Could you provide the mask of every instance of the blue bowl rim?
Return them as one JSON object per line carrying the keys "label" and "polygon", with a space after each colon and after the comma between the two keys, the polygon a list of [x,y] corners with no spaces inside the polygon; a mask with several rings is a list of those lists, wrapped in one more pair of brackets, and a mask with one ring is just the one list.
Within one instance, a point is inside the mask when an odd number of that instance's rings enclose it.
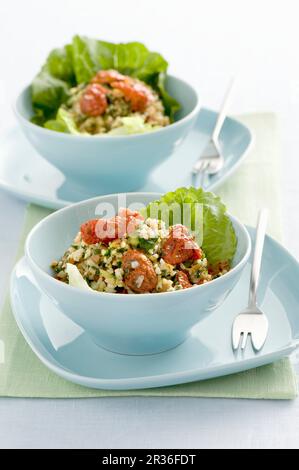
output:
{"label": "blue bowl rim", "polygon": [[103,140],[103,142],[112,141],[125,141],[128,139],[142,139],[154,134],[155,135],[167,132],[167,130],[180,126],[190,120],[200,112],[201,104],[198,92],[196,88],[188,82],[171,74],[167,74],[167,76],[187,85],[194,93],[197,99],[196,105],[194,107],[185,117],[169,125],[148,133],[140,134],[133,134],[125,136],[112,136],[103,134],[95,135],[77,135],[54,131],[54,130],[47,129],[31,122],[19,111],[18,106],[19,101],[24,93],[29,89],[31,85],[24,87],[15,100],[13,106],[14,113],[18,119],[24,123],[24,125],[42,134],[48,135],[58,136],[63,139],[73,139],[87,141],[90,139],[95,140]]}
{"label": "blue bowl rim", "polygon": [[210,282],[195,286],[190,289],[186,289],[170,292],[150,293],[146,293],[131,295],[121,295],[117,293],[100,292],[91,290],[89,291],[77,288],[61,282],[46,272],[35,262],[30,253],[30,246],[31,240],[35,233],[42,225],[46,224],[48,220],[56,217],[60,217],[60,214],[99,199],[102,198],[128,194],[142,196],[152,196],[156,198],[162,197],[160,193],[148,192],[134,192],[130,193],[118,193],[94,197],[63,208],[49,215],[36,224],[27,236],[25,244],[25,255],[31,265],[43,278],[52,283],[58,288],[75,290],[85,296],[95,295],[101,298],[104,294],[105,298],[108,296],[115,298],[119,298],[123,300],[135,298],[143,298],[147,297],[151,298],[155,298],[168,295],[187,295],[191,291],[210,288],[215,285],[232,276],[244,267],[248,260],[251,252],[251,239],[246,227],[235,217],[229,214],[228,215],[233,222],[243,231],[247,242],[247,247],[245,253],[239,263],[222,276],[215,279]]}

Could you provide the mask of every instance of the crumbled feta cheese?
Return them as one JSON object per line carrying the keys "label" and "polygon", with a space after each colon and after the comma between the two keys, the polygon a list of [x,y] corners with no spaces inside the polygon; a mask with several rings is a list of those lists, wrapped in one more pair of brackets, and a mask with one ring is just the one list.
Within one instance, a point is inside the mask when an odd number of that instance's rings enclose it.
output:
{"label": "crumbled feta cheese", "polygon": [[85,259],[89,258],[92,254],[92,252],[90,248],[88,248],[88,250],[87,248],[85,252],[84,259]]}
{"label": "crumbled feta cheese", "polygon": [[123,273],[124,273],[122,268],[117,268],[119,269],[115,269],[115,277],[118,279],[122,279]]}
{"label": "crumbled feta cheese", "polygon": [[83,248],[80,248],[72,252],[72,259],[77,262],[81,259],[84,253],[84,252]]}
{"label": "crumbled feta cheese", "polygon": [[157,264],[154,269],[155,269],[156,274],[159,275],[161,274],[161,270],[159,266]]}
{"label": "crumbled feta cheese", "polygon": [[136,236],[144,239],[147,240],[155,238],[160,238],[158,237],[164,238],[168,235],[168,231],[165,228],[165,224],[160,222],[160,221],[154,219],[148,218],[137,227],[136,232]]}
{"label": "crumbled feta cheese", "polygon": [[163,278],[162,281],[162,290],[165,291],[169,291],[173,290],[173,282],[170,280]]}
{"label": "crumbled feta cheese", "polygon": [[89,268],[90,267],[98,268],[98,264],[95,263],[92,258],[90,258],[86,260],[86,264]]}
{"label": "crumbled feta cheese", "polygon": [[207,258],[202,258],[204,259],[200,259],[196,260],[196,263],[203,267],[207,267]]}
{"label": "crumbled feta cheese", "polygon": [[113,286],[107,285],[106,289],[104,290],[108,293],[114,293],[116,292]]}

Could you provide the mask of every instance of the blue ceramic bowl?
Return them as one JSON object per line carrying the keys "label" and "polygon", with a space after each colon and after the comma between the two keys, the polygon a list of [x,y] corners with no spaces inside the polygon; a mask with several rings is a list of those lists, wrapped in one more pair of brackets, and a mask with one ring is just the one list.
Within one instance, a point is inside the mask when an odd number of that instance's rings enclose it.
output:
{"label": "blue ceramic bowl", "polygon": [[140,135],[118,136],[84,136],[72,135],[49,130],[38,126],[29,122],[32,114],[30,87],[25,88],[16,100],[15,111],[18,120],[27,138],[43,158],[47,160],[60,170],[68,178],[79,184],[89,185],[93,190],[94,195],[98,195],[97,186],[101,188],[101,192],[123,192],[136,190],[143,186],[153,169],[159,165],[172,154],[175,148],[181,144],[195,122],[200,109],[199,97],[195,89],[186,82],[172,76],[168,76],[166,86],[169,92],[182,105],[174,123],[157,131]]}
{"label": "blue ceramic bowl", "polygon": [[174,347],[184,341],[189,334],[192,327],[203,319],[220,305],[239,279],[250,253],[251,245],[249,234],[244,226],[233,217],[231,217],[238,239],[238,245],[232,268],[227,274],[208,283],[180,291],[151,294],[125,295],[84,291],[55,280],[49,266],[52,261],[59,259],[72,242],[81,224],[86,220],[100,216],[98,204],[112,205],[116,212],[121,204],[132,208],[132,204],[147,204],[161,195],[150,193],[130,193],[128,194],[103,196],[78,203],[51,214],[34,227],[28,236],[25,249],[26,256],[38,285],[69,318],[79,325],[100,345],[109,350],[126,354],[144,354],[157,353]]}

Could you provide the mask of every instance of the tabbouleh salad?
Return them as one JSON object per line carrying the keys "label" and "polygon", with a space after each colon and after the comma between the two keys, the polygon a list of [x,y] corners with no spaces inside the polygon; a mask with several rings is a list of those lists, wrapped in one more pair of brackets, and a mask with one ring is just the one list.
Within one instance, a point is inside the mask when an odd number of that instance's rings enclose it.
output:
{"label": "tabbouleh salad", "polygon": [[137,42],[122,43],[118,44],[76,35],[69,44],[51,51],[40,71],[31,83],[31,96],[33,112],[31,122],[51,130],[72,134],[99,135],[107,134],[114,135],[123,135],[145,133],[171,124],[181,105],[166,91],[166,83],[168,63],[161,54],[149,50],[144,44]]}
{"label": "tabbouleh salad", "polygon": [[73,120],[75,127],[79,133],[98,134],[105,134],[116,135],[128,132],[131,125],[132,133],[140,128],[144,131],[150,131],[168,125],[170,121],[168,116],[166,116],[163,104],[156,91],[145,83],[135,78],[123,75],[115,70],[105,70],[97,73],[87,85],[83,84],[73,88],[70,91],[70,98],[61,108],[59,112],[60,116],[68,117]]}
{"label": "tabbouleh salad", "polygon": [[53,262],[51,266],[54,271],[56,279],[75,286],[102,292],[129,294],[169,292],[190,288],[197,285],[206,283],[226,273],[231,268],[228,261],[218,263],[211,265],[207,257],[187,228],[180,223],[166,228],[165,223],[161,220],[150,218],[145,218],[138,212],[127,209],[120,209],[115,217],[108,219],[94,219],[82,224],[79,232],[70,246],[60,260]]}

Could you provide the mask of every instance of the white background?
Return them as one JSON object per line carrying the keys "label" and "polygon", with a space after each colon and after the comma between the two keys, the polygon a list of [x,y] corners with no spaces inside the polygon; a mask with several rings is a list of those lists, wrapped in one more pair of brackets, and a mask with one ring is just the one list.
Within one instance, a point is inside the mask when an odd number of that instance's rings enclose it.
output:
{"label": "white background", "polygon": [[[150,49],[160,51],[168,60],[173,74],[189,79],[198,86],[204,105],[217,109],[229,78],[236,73],[240,74],[231,112],[275,111],[281,122],[283,163],[281,179],[283,199],[284,244],[299,258],[298,183],[299,109],[299,32],[296,0],[145,0],[48,0],[0,0],[0,133],[14,123],[11,104],[20,88],[29,83],[50,50],[67,42],[75,32],[114,41],[138,40],[147,44]],[[0,399],[0,447],[52,447],[190,447],[299,447],[299,403],[228,400],[178,399],[113,399],[92,400],[32,400]],[[6,289],[22,221],[24,204],[0,191],[0,303]]]}

